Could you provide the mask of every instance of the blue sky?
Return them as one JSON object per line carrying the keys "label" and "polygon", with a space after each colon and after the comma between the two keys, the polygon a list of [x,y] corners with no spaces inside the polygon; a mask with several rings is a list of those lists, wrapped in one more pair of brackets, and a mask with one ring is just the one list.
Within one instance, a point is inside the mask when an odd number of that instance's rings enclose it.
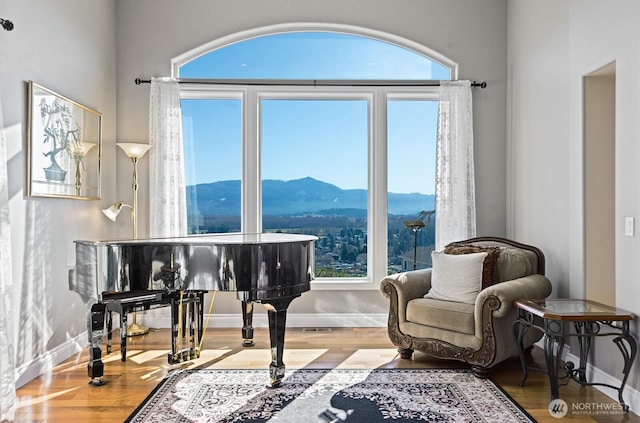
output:
{"label": "blue sky", "polygon": [[[367,38],[333,33],[287,33],[256,38],[216,50],[180,67],[180,78],[263,78],[286,79],[449,79],[445,69],[422,56],[391,44]],[[262,178],[289,180],[309,176],[338,186],[344,189],[367,188],[367,103],[362,101],[263,100],[261,106]],[[187,172],[187,184],[240,179],[241,153],[240,148],[241,126],[241,105],[239,100],[184,100],[183,105],[183,119],[185,123],[187,146],[186,157],[195,162]],[[422,101],[392,101],[388,106],[389,191],[433,194],[434,188],[435,144],[437,103]],[[189,139],[193,139],[194,149],[189,148]]]}

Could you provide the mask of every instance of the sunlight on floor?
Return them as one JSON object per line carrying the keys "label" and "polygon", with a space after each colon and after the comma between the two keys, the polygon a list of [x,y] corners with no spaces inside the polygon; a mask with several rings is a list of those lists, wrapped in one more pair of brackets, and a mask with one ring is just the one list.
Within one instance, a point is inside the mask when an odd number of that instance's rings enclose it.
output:
{"label": "sunlight on floor", "polygon": [[25,396],[23,397],[19,397],[18,400],[17,408],[22,408],[41,403],[43,403],[53,398],[65,395],[78,389],[81,387],[73,387],[75,388],[68,389],[58,392],[47,395],[35,397],[29,397]]}
{"label": "sunlight on floor", "polygon": [[[210,365],[205,368],[217,369],[230,369],[239,368],[258,369],[267,368],[271,360],[271,349],[246,349]],[[327,349],[296,349],[294,350],[285,350],[283,356],[283,360],[288,368],[302,368],[309,364],[328,351]]]}
{"label": "sunlight on floor", "polygon": [[393,349],[359,349],[337,366],[335,368],[352,369],[360,369],[375,368],[384,365],[397,358],[398,354],[397,350]]}
{"label": "sunlight on floor", "polygon": [[171,353],[171,350],[150,350],[146,351],[133,355],[128,353],[127,358],[134,362],[138,364],[142,364],[146,362],[157,358],[163,356],[167,357],[167,354]]}
{"label": "sunlight on floor", "polygon": [[[105,363],[120,361],[122,356],[118,349],[118,352],[112,352],[112,353],[102,357],[102,362]],[[127,350],[126,354],[127,360],[134,356],[135,355],[140,354],[144,351],[142,350]]]}
{"label": "sunlight on floor", "polygon": [[[134,374],[139,372],[139,378],[143,380],[162,380],[171,370],[204,368],[211,369],[268,369],[271,361],[271,349],[247,348],[232,354],[233,349],[224,349],[204,350],[197,359],[175,364],[167,364],[166,357],[171,351],[167,349],[149,350],[133,350],[127,351],[127,360],[136,365],[145,367],[139,368],[134,367],[130,371]],[[397,351],[393,349],[358,349],[346,357],[335,367],[342,369],[373,369],[383,366],[397,358]],[[285,349],[283,359],[286,365],[287,370],[292,370],[321,365],[327,358],[322,356],[328,353],[330,349]],[[79,389],[85,389],[85,381],[81,386],[71,388],[41,396],[18,398],[18,408],[27,409],[33,405],[46,403],[50,399],[63,396]],[[59,369],[59,373],[68,372],[86,366],[86,362],[75,361]],[[121,361],[121,353],[117,351],[103,357],[103,363],[113,363]],[[127,372],[126,367],[122,372]]]}
{"label": "sunlight on floor", "polygon": [[195,359],[189,361],[186,368],[208,368],[206,364],[212,361],[217,360],[224,356],[228,354],[233,350],[229,349],[221,349],[219,350],[207,350],[201,351],[199,358]]}

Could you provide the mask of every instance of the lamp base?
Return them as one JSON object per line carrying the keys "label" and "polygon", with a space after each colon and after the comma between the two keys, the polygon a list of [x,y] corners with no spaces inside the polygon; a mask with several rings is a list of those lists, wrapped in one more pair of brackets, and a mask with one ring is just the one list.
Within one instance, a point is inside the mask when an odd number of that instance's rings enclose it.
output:
{"label": "lamp base", "polygon": [[149,332],[149,328],[143,325],[138,325],[137,323],[133,323],[127,327],[127,330],[126,335],[129,337],[133,336],[137,336],[145,334]]}

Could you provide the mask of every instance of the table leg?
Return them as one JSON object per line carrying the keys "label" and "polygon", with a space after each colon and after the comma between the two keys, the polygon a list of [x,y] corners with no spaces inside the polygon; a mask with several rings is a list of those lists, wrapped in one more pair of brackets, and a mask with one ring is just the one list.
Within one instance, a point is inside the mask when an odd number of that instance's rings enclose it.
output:
{"label": "table leg", "polygon": [[578,381],[583,384],[587,383],[586,376],[586,370],[591,344],[593,337],[599,330],[597,323],[591,322],[574,322],[574,327],[578,336],[578,342],[580,350],[579,359],[579,368],[572,371],[573,375],[577,373]]}
{"label": "table leg", "polygon": [[629,333],[629,322],[624,320],[622,334],[614,339],[613,341],[618,347],[621,352],[624,361],[623,374],[621,385],[618,390],[619,394],[618,396],[620,404],[623,406],[625,413],[629,411],[629,406],[625,404],[622,394],[628,378],[631,367],[637,354],[637,341]]}
{"label": "table leg", "polygon": [[545,359],[551,388],[551,400],[559,399],[559,375],[561,358],[565,343],[564,336],[551,335],[546,334],[544,338]]}
{"label": "table leg", "polygon": [[[519,316],[517,320],[513,323],[513,332],[521,365],[523,372],[523,377],[519,385],[519,386],[523,387],[528,377],[528,367],[526,361],[523,344],[524,337],[528,330],[530,326],[527,322],[526,318],[522,314],[522,310],[519,310]],[[529,315],[531,313],[525,313]]]}

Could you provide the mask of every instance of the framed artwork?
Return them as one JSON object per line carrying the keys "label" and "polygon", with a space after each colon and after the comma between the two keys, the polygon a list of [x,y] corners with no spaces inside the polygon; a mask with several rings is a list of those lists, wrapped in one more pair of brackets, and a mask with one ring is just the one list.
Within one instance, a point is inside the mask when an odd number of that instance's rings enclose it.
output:
{"label": "framed artwork", "polygon": [[27,196],[46,197],[60,197],[80,199],[100,199],[101,193],[100,183],[102,140],[102,114],[67,98],[29,80],[28,85],[28,129],[27,152]]}

